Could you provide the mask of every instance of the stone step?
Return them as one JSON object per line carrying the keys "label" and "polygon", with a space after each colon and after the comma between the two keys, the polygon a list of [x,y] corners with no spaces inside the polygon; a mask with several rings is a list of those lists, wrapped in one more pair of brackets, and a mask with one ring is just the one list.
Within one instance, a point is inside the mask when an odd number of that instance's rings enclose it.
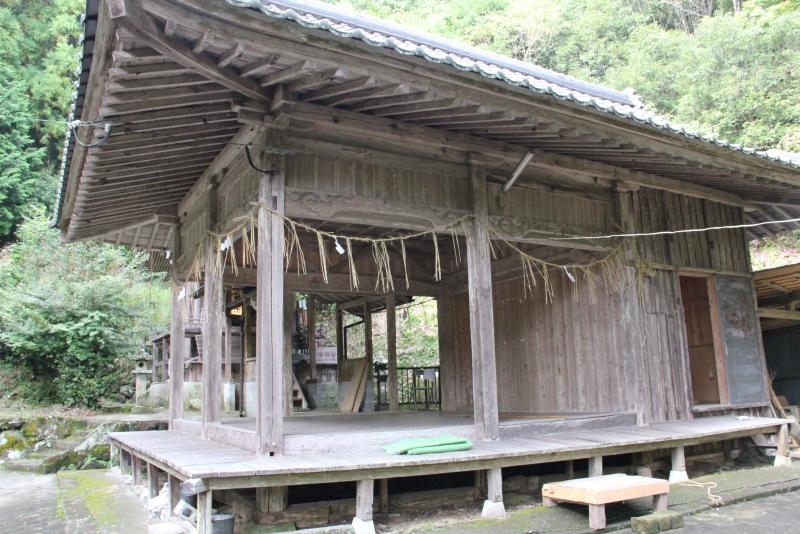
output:
{"label": "stone step", "polygon": [[32,453],[22,458],[13,460],[7,460],[3,465],[7,470],[14,471],[34,472],[44,474],[53,473],[64,467],[68,466],[74,459],[73,454],[68,451],[62,451],[46,450],[40,452]]}
{"label": "stone step", "polygon": [[70,436],[69,438],[57,440],[52,443],[51,450],[66,451],[71,451],[85,440],[85,436],[76,437]]}

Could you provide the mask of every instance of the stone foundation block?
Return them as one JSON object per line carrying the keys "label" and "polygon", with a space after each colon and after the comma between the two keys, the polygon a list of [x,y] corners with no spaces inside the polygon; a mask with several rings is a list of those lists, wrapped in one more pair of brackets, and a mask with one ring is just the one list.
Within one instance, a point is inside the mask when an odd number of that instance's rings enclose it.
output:
{"label": "stone foundation block", "polygon": [[680,513],[671,511],[659,512],[643,516],[631,518],[631,530],[637,534],[654,534],[684,527],[684,518]]}

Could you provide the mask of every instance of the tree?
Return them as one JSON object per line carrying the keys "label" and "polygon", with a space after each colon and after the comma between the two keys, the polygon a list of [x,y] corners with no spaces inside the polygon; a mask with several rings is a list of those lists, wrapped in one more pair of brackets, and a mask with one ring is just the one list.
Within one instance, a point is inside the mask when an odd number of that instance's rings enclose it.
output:
{"label": "tree", "polygon": [[168,321],[168,290],[158,277],[142,268],[147,255],[96,243],[60,244],[57,230],[50,227],[41,209],[19,227],[19,242],[6,248],[0,261],[0,343],[3,359],[12,364],[19,374],[19,383],[29,385],[24,392],[31,400],[94,407],[101,397],[116,392],[128,368],[126,357],[138,350],[143,336]]}
{"label": "tree", "polygon": [[51,188],[42,174],[46,149],[35,144],[32,134],[31,119],[32,115],[24,84],[14,77],[13,70],[4,64],[0,64],[0,78],[8,81],[0,87],[0,101],[4,102],[0,123],[0,245],[13,235],[22,212],[26,206],[33,202],[47,198]]}
{"label": "tree", "polygon": [[78,61],[79,14],[83,6],[82,0],[49,0],[41,2],[29,2],[21,0],[8,0],[0,6],[0,78],[4,82],[0,90],[0,100],[5,105],[0,114],[0,246],[12,240],[16,229],[29,205],[51,207],[55,199],[55,175],[59,169],[69,107],[72,101],[72,80]]}
{"label": "tree", "polygon": [[620,64],[608,73],[607,80],[613,84],[635,87],[643,98],[656,110],[680,122],[738,143],[761,149],[790,144],[791,134],[800,128],[800,38],[800,18],[797,12],[748,8],[738,15],[724,15],[703,18],[693,36],[673,30],[665,31],[653,25],[641,28],[634,34],[628,44],[628,62]]}

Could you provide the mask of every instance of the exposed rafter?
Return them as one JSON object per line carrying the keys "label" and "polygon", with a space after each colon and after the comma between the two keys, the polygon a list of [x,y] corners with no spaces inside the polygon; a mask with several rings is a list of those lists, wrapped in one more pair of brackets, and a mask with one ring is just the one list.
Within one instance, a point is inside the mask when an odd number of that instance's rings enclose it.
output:
{"label": "exposed rafter", "polygon": [[191,48],[181,40],[173,37],[168,37],[159,27],[151,16],[130,0],[112,0],[109,4],[112,19],[129,32],[165,56],[182,65],[208,78],[245,96],[261,101],[267,101],[264,91],[253,80],[242,77],[232,69],[226,66],[220,66],[217,60],[204,53],[211,32],[206,32],[201,40],[207,43],[200,49],[200,42]]}

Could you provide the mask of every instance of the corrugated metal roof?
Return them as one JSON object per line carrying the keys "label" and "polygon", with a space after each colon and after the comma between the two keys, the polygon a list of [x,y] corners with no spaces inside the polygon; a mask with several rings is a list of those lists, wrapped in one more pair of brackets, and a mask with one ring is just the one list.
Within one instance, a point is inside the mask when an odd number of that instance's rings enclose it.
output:
{"label": "corrugated metal roof", "polygon": [[644,109],[634,95],[581,81],[549,70],[474,48],[464,44],[432,36],[420,31],[389,23],[376,18],[349,13],[333,7],[310,1],[224,0],[234,6],[258,10],[268,16],[293,22],[307,28],[324,30],[340,37],[358,40],[370,45],[389,49],[401,54],[417,56],[434,63],[446,64],[463,71],[475,72],[487,78],[500,80],[514,86],[525,87],[535,92],[588,107],[662,130],[783,164],[796,169],[800,167],[800,162],[788,157],[780,151],[759,151],[697,132]]}

